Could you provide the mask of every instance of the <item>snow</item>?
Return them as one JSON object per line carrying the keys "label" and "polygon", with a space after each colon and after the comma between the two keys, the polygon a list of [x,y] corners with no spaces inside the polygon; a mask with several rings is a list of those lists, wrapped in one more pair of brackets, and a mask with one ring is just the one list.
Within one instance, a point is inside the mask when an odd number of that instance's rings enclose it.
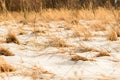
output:
{"label": "snow", "polygon": [[[89,51],[83,52],[75,52],[73,51],[74,54],[78,54],[78,55],[95,59],[97,61],[84,61],[80,60],[76,62],[75,61],[71,61],[70,58],[71,57],[70,52],[72,52],[72,48],[70,47],[61,48],[57,47],[52,47],[48,45],[50,35],[49,37],[48,35],[44,36],[41,35],[36,37],[35,39],[35,35],[32,32],[31,27],[29,30],[29,25],[23,25],[24,30],[28,31],[28,33],[26,34],[21,35],[17,35],[22,44],[18,45],[14,43],[1,43],[0,46],[4,46],[10,49],[15,55],[16,56],[3,56],[6,60],[8,62],[13,65],[17,68],[17,71],[16,72],[8,73],[6,74],[15,74],[17,75],[4,76],[3,79],[0,75],[0,80],[33,80],[32,76],[23,76],[22,73],[18,75],[18,73],[21,73],[19,72],[24,70],[24,69],[29,71],[29,68],[35,67],[33,66],[36,65],[39,67],[41,67],[47,71],[55,75],[52,79],[52,80],[56,80],[63,79],[68,80],[71,78],[73,78],[75,80],[79,79],[79,78],[83,80],[94,80],[98,79],[102,80],[107,77],[111,79],[114,79],[119,80],[120,74],[120,61],[119,63],[120,57],[120,39],[116,41],[111,41],[107,40],[105,36],[102,35],[106,35],[106,32],[98,31],[92,33],[96,35],[96,36],[91,38],[89,41],[83,41],[82,42],[81,37],[74,38],[70,37],[67,38],[68,35],[72,34],[72,31],[70,30],[64,30],[64,28],[60,28],[57,26],[62,26],[66,25],[66,22],[64,21],[50,21],[52,22],[44,23],[45,24],[49,24],[50,28],[48,32],[48,34],[54,34],[59,37],[66,41],[68,43],[75,46],[75,48],[78,47],[80,42],[84,44],[85,46],[98,49],[101,50],[105,50],[109,51],[112,56],[107,56],[97,57],[93,57],[100,52]],[[7,30],[3,22],[1,22],[0,25],[0,35],[4,33],[5,34],[6,34]],[[100,22],[96,20],[90,21],[81,20],[80,23],[83,23],[84,25],[88,23],[93,23]],[[9,23],[9,27],[14,27],[12,26],[13,21],[8,21]],[[20,23],[18,24],[13,24],[17,27],[19,27]],[[42,74],[37,74],[37,76],[40,76]],[[38,22],[37,22],[38,24],[40,23]],[[60,31],[55,31],[58,30]],[[60,52],[62,52],[63,50],[63,53]]]}

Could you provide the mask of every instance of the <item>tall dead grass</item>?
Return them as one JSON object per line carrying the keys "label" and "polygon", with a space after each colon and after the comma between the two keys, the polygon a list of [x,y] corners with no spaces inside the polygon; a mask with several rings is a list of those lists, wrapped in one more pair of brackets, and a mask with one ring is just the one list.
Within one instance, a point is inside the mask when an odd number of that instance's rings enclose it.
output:
{"label": "tall dead grass", "polygon": [[[33,11],[31,12],[26,13],[26,15],[24,15],[24,12],[10,12],[8,13],[12,15],[11,16],[9,15],[5,16],[5,13],[0,14],[0,19],[1,21],[14,19],[17,20],[22,20],[26,19],[26,21],[30,21],[34,20],[34,17],[36,14],[37,20],[42,20],[46,21],[53,20],[60,20],[71,21],[76,19],[77,20],[83,19],[84,20],[94,20],[92,19],[96,20],[94,19],[99,20],[101,20],[107,23],[113,21],[111,22],[115,22],[116,20],[116,19],[112,12],[110,12],[112,11],[105,8],[100,8],[96,9],[94,13],[93,14],[93,10],[92,9],[88,10],[86,9],[82,9],[75,11],[77,10],[71,10],[63,8],[59,9],[43,9],[42,11],[38,12],[37,13]],[[120,10],[114,10],[117,15],[119,11]],[[76,16],[77,14],[77,18]]]}
{"label": "tall dead grass", "polygon": [[[4,20],[2,19],[9,20],[14,19],[18,20],[19,19],[24,19],[28,21],[33,20],[35,15],[37,16],[38,20],[72,20],[77,18],[78,20],[83,19],[88,19],[86,20],[93,19],[98,19],[102,20],[109,21],[109,22],[114,20],[119,21],[119,19],[117,17],[119,16],[118,11],[119,11],[119,6],[115,6],[114,3],[114,1],[108,0],[75,0],[34,0],[36,1],[28,0],[3,0],[1,1],[0,2],[1,6],[0,7],[3,11],[3,12],[0,16],[0,20]],[[115,9],[114,6],[118,8],[118,9]],[[6,16],[3,17],[4,13]],[[120,3],[118,2],[116,5],[117,5]]]}

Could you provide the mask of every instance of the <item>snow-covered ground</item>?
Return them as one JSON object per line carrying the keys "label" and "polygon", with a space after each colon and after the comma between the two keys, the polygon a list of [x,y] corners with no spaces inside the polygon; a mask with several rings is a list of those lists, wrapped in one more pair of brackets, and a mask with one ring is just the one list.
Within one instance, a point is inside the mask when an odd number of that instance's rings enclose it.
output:
{"label": "snow-covered ground", "polygon": [[[94,27],[96,24],[100,23],[100,21],[94,20],[81,20],[80,19],[79,24],[66,23],[68,22],[62,21],[51,21],[47,22],[37,21],[34,25],[34,23],[23,24],[18,21],[14,21],[0,22],[0,46],[8,48],[11,52],[15,54],[15,56],[6,56],[2,55],[2,57],[6,59],[5,60],[16,68],[16,71],[12,72],[4,73],[0,73],[0,80],[62,80],[60,79],[67,80],[115,80],[119,80],[120,76],[120,40],[119,36],[117,41],[111,41],[107,39],[107,30],[95,30],[90,27]],[[17,37],[20,42],[20,44],[12,43],[6,43],[5,41],[8,31],[8,29],[10,29],[15,33]],[[75,61],[70,59],[75,55],[78,55],[89,59],[93,59],[93,61],[89,60],[79,60]],[[95,56],[103,52],[104,53],[105,52],[111,54],[108,56]],[[90,38],[87,40],[84,39],[85,35],[84,35],[86,32],[92,34],[88,36]],[[74,35],[75,31],[81,32],[80,33],[80,35]],[[80,27],[80,30],[79,28],[73,28],[76,27]],[[88,50],[89,48],[94,50]]]}

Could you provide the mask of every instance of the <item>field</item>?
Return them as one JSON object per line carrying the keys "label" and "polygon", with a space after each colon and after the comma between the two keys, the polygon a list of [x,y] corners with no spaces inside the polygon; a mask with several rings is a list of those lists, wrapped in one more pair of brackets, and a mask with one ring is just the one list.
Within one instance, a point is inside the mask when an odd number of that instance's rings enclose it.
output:
{"label": "field", "polygon": [[2,12],[0,14],[0,80],[119,80],[120,74],[120,45],[120,10],[110,6],[109,8],[101,7],[95,9],[89,8],[91,9],[69,9],[65,8],[55,9],[43,9],[38,12],[32,11],[9,11],[4,7]]}

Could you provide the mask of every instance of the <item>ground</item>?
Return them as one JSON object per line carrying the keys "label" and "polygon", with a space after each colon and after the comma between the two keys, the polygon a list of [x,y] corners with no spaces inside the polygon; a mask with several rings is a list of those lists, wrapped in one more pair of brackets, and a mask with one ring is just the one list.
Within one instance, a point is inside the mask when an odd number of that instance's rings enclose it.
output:
{"label": "ground", "polygon": [[[64,21],[37,21],[33,23],[25,23],[24,21],[10,20],[12,21],[8,21],[0,22],[0,45],[1,49],[5,49],[4,52],[0,52],[1,55],[0,58],[4,58],[7,63],[8,64],[15,68],[14,70],[10,71],[0,71],[0,80],[119,80],[120,74],[120,68],[119,70],[120,64],[120,38],[117,32],[113,29],[111,28],[114,26],[118,27],[119,26],[114,24],[117,24],[113,22],[112,25],[108,23],[103,22],[99,20],[74,20],[69,22],[62,20]],[[11,55],[4,55],[6,54],[10,53],[9,54]]]}

